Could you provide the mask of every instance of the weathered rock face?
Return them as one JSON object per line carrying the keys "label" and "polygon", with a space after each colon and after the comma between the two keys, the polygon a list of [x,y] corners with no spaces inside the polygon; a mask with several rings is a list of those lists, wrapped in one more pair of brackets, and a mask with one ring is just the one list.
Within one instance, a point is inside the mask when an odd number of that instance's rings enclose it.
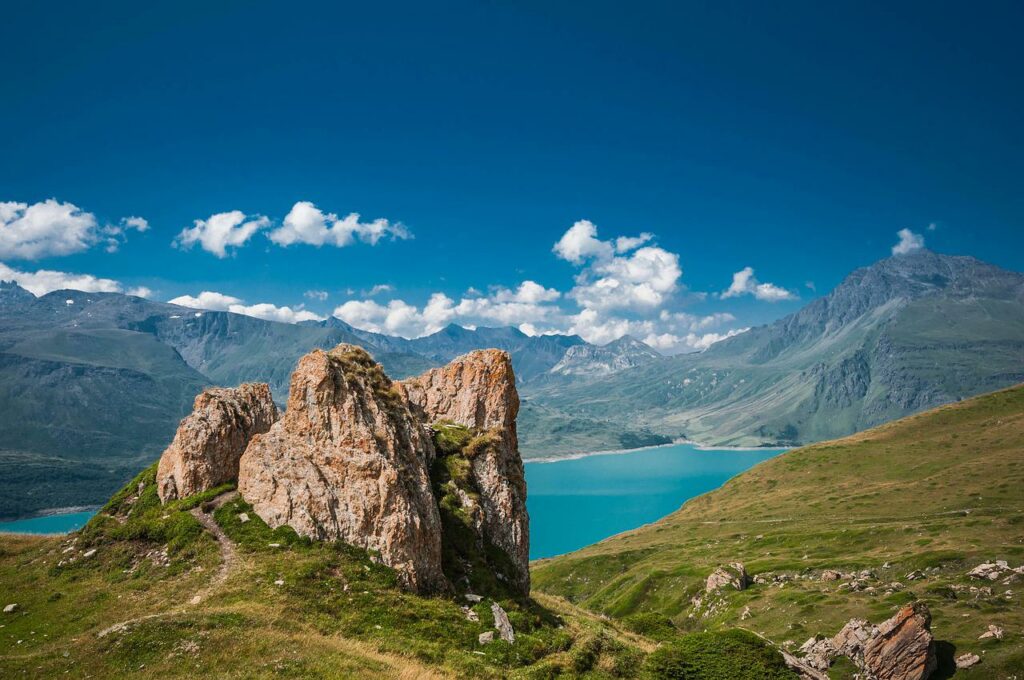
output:
{"label": "weathered rock face", "polygon": [[[443,367],[431,370],[420,376],[397,383],[413,412],[426,423],[450,421],[487,436],[489,442],[473,455],[470,469],[472,486],[478,494],[482,517],[477,528],[480,537],[503,550],[511,560],[516,573],[510,575],[515,589],[524,594],[529,593],[529,521],[526,505],[526,486],[522,460],[519,453],[516,426],[519,403],[511,361],[507,352],[496,350],[478,350],[460,357]],[[467,500],[466,506],[473,507],[475,500]]]}
{"label": "weathered rock face", "polygon": [[269,431],[254,438],[241,458],[238,486],[241,495],[270,527],[289,525],[302,535],[324,540],[338,540],[379,552],[384,563],[396,569],[405,587],[423,592],[445,589],[446,581],[441,569],[441,524],[428,473],[435,452],[430,437],[421,420],[412,414],[401,393],[363,349],[343,344],[327,353],[317,349],[301,359],[292,377],[285,416]]}
{"label": "weathered rock face", "polygon": [[930,612],[922,602],[905,606],[893,617],[878,625],[875,635],[865,645],[863,655],[865,669],[877,677],[895,680],[924,680],[930,676],[937,666],[933,637],[930,631]]}
{"label": "weathered rock face", "polygon": [[800,649],[806,655],[799,661],[815,670],[827,671],[836,657],[843,656],[850,658],[866,678],[878,680],[926,680],[938,666],[930,626],[930,612],[922,602],[907,605],[889,619],[874,627],[863,619],[851,619],[837,635],[830,639],[810,639]]}
{"label": "weathered rock face", "polygon": [[163,453],[159,462],[157,476],[158,496],[164,502],[195,494],[234,480],[238,477],[239,460],[253,436],[268,431],[279,416],[268,385],[263,383],[248,383],[235,388],[209,388],[196,397],[192,413],[181,421],[171,445]]}

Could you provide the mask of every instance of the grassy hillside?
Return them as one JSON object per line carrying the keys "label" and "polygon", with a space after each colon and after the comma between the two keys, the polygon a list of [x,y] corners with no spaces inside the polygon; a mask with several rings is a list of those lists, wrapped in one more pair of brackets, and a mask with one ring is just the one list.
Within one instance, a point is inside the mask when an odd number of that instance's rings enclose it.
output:
{"label": "grassy hillside", "polygon": [[479,634],[494,630],[490,598],[474,604],[459,596],[422,597],[399,590],[394,572],[378,563],[372,554],[344,545],[303,540],[287,527],[270,530],[228,486],[163,506],[156,496],[154,465],[131,482],[81,531],[63,539],[0,535],[0,590],[5,604],[17,603],[15,612],[0,614],[0,677],[185,678],[430,678],[434,677],[531,678],[667,678],[683,664],[708,680],[791,680],[779,653],[754,636],[738,631],[707,635],[682,635],[664,623],[639,635],[628,624],[605,620],[548,595],[529,600],[499,598],[516,631],[515,642],[479,643]]}
{"label": "grassy hillside", "polygon": [[[1007,560],[1012,568],[1024,564],[1024,385],[915,415],[844,439],[792,450],[739,475],[718,490],[695,499],[661,521],[612,538],[569,555],[534,563],[534,588],[617,618],[654,613],[670,617],[680,628],[718,630],[741,625],[776,641],[801,643],[814,634],[834,634],[852,616],[877,621],[890,616],[902,603],[921,598],[931,607],[941,660],[970,651],[982,655],[983,662],[970,672],[962,671],[956,677],[1010,678],[1024,669],[1024,577],[982,582],[968,578],[966,572],[984,561]],[[703,588],[703,580],[717,565],[743,561],[751,574],[785,574],[792,580],[728,593],[713,616],[691,618],[691,598]],[[824,569],[875,572],[860,592],[851,592],[845,581],[821,581]],[[990,623],[1005,628],[1004,640],[978,640]],[[918,569],[924,577],[906,578]]]}

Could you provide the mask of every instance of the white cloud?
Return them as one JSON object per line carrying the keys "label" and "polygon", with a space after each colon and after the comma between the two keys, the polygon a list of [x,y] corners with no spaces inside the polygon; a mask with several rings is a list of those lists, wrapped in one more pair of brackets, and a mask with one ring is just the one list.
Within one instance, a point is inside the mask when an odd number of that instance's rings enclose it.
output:
{"label": "white cloud", "polygon": [[638,310],[660,307],[677,288],[677,283],[682,274],[678,255],[655,246],[645,246],[628,255],[595,262],[577,277],[577,285],[570,294],[583,308],[608,310],[617,308]]}
{"label": "white cloud", "polygon": [[308,290],[304,292],[304,297],[311,299],[315,299],[321,301],[326,301],[329,295],[327,291],[319,290]]}
{"label": "white cloud", "polygon": [[205,220],[195,220],[193,227],[182,230],[174,242],[176,246],[187,249],[198,243],[201,248],[221,258],[227,257],[227,248],[242,246],[259,231],[270,226],[270,221],[266,216],[256,215],[249,217],[239,209],[227,212],[214,214]]}
{"label": "white cloud", "polygon": [[38,297],[53,291],[67,289],[88,292],[102,292],[119,293],[124,291],[121,283],[115,280],[97,277],[87,274],[80,274],[49,270],[40,270],[33,272],[26,272],[14,269],[0,262],[0,281],[13,281]]}
{"label": "white cloud", "polygon": [[582,264],[584,260],[591,258],[603,259],[611,256],[614,250],[611,244],[597,239],[597,230],[595,225],[587,220],[580,220],[567,230],[553,248],[557,256],[574,264]]}
{"label": "white cloud", "polygon": [[124,292],[128,295],[150,299],[153,295],[153,292],[150,288],[143,286],[139,286],[135,287],[129,288]]}
{"label": "white cloud", "polygon": [[938,227],[938,225],[936,222],[932,222],[927,226],[927,230],[930,231],[936,231]]}
{"label": "white cloud", "polygon": [[31,259],[66,255],[86,250],[97,241],[98,222],[93,214],[82,210],[71,203],[64,203],[51,199],[33,204],[10,202],[0,202],[0,258]]}
{"label": "white cloud", "polygon": [[341,219],[334,213],[325,213],[309,201],[301,201],[294,204],[280,227],[270,232],[269,238],[279,245],[286,246],[301,243],[317,246],[330,245],[338,247],[348,246],[357,240],[374,246],[382,239],[386,237],[392,240],[413,238],[411,234],[402,223],[394,223],[382,218],[367,222],[361,222],[359,213],[351,213]]}
{"label": "white cloud", "polygon": [[210,291],[203,291],[197,296],[184,295],[172,299],[168,301],[169,303],[196,309],[200,309],[214,311],[227,311],[231,305],[237,305],[243,302],[240,298],[222,294],[218,292]]}
{"label": "white cloud", "polygon": [[393,286],[386,284],[378,284],[371,287],[365,294],[370,297],[378,295],[382,293],[390,292],[393,290]]}
{"label": "white cloud", "polygon": [[925,240],[923,236],[912,231],[909,229],[905,228],[898,231],[899,241],[892,248],[892,255],[904,255],[923,248],[925,244]]}
{"label": "white cloud", "polygon": [[724,299],[749,294],[760,300],[774,302],[799,299],[795,293],[770,283],[762,283],[757,280],[751,267],[746,267],[741,271],[734,273],[732,282],[729,288],[720,295]]}
{"label": "white cloud", "polygon": [[557,289],[547,288],[531,280],[524,280],[515,291],[500,289],[493,295],[494,302],[505,303],[510,302],[528,304],[535,304],[555,301],[562,295]]}
{"label": "white cloud", "polygon": [[633,250],[650,241],[653,239],[653,234],[645,232],[636,237],[619,237],[615,239],[615,252],[621,254]]}
{"label": "white cloud", "polygon": [[62,256],[84,251],[103,241],[108,252],[115,252],[128,230],[145,231],[150,227],[144,218],[135,216],[123,218],[116,224],[101,225],[94,215],[69,202],[60,202],[53,198],[41,202],[30,204],[18,202],[0,202],[0,257],[30,260],[56,256]]}
{"label": "white cloud", "polygon": [[269,303],[259,303],[251,305],[245,305],[243,299],[213,291],[203,291],[197,296],[183,295],[168,301],[169,303],[191,308],[212,311],[226,311],[271,321],[286,323],[294,323],[311,320],[322,321],[324,317],[298,307],[293,309],[287,306],[280,307]]}

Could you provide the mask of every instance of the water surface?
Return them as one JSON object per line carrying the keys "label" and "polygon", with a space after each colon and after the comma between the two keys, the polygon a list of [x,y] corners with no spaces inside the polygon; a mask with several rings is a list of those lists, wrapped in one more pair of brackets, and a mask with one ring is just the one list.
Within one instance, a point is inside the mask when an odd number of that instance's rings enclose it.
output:
{"label": "water surface", "polygon": [[531,559],[554,556],[575,550],[613,535],[654,521],[678,509],[686,500],[717,488],[733,476],[780,453],[781,449],[733,450],[699,449],[687,443],[615,454],[603,454],[550,462],[525,462],[530,520]]}
{"label": "water surface", "polygon": [[[687,443],[614,454],[602,454],[549,462],[525,462],[531,529],[531,559],[548,557],[572,551],[616,534],[659,519],[679,508],[686,500],[719,487],[730,478],[758,463],[781,453],[780,449],[735,450],[702,450]],[[94,511],[80,511],[0,523],[0,532],[43,534],[62,534],[79,529],[94,515]]]}
{"label": "water surface", "polygon": [[76,512],[49,515],[26,519],[4,522],[0,522],[0,533],[56,534],[67,533],[79,529],[86,524],[91,517],[95,515],[95,511],[80,511]]}

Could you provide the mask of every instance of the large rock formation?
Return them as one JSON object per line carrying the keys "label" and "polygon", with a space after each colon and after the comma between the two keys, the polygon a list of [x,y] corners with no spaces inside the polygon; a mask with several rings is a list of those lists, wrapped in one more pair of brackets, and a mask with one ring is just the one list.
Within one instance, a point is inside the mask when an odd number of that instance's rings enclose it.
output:
{"label": "large rock formation", "polygon": [[862,619],[851,619],[835,637],[816,640],[812,637],[800,650],[806,655],[798,661],[816,670],[827,672],[836,656],[849,657],[868,680],[925,680],[938,668],[933,637],[930,631],[930,612],[924,603],[918,602],[904,606],[891,618],[875,626]]}
{"label": "large rock formation", "polygon": [[242,496],[269,526],[289,525],[300,534],[323,540],[341,540],[379,553],[384,563],[396,569],[405,587],[420,591],[435,591],[447,587],[441,567],[441,523],[428,472],[434,456],[433,444],[423,423],[411,413],[405,399],[365,350],[347,344],[329,351],[315,350],[301,358],[292,377],[285,416],[268,432],[254,438],[241,459],[238,487]]}
{"label": "large rock formation", "polygon": [[192,413],[181,421],[172,442],[160,458],[157,475],[158,495],[163,502],[195,494],[234,480],[238,475],[240,457],[254,435],[268,431],[279,416],[268,385],[263,383],[248,383],[235,388],[212,388],[204,391],[196,397]]}
{"label": "large rock formation", "polygon": [[471,514],[479,506],[481,516],[475,527],[478,541],[491,544],[503,550],[511,561],[513,573],[500,575],[509,578],[514,589],[524,594],[529,593],[529,521],[526,505],[526,486],[522,462],[518,449],[516,426],[519,403],[511,361],[507,352],[496,350],[479,350],[460,357],[445,366],[399,383],[399,388],[417,416],[427,423],[456,423],[478,435],[477,445],[469,458],[469,493],[460,494]]}

